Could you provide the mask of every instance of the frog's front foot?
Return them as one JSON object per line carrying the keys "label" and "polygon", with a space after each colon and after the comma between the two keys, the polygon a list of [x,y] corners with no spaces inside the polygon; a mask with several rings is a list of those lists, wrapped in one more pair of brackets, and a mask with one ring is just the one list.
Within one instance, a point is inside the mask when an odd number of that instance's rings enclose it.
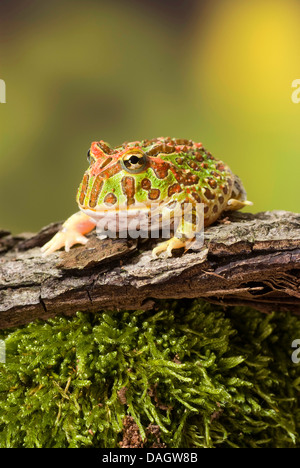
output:
{"label": "frog's front foot", "polygon": [[49,242],[44,245],[41,249],[44,257],[64,247],[67,253],[73,245],[78,244],[86,245],[88,239],[76,230],[68,229],[64,228],[56,234]]}
{"label": "frog's front foot", "polygon": [[172,237],[172,238],[166,241],[161,243],[156,247],[152,250],[152,256],[153,258],[157,258],[161,253],[165,252],[163,256],[164,258],[173,256],[172,255],[172,250],[181,248],[186,247],[187,243],[186,244],[186,240],[180,239],[176,237]]}

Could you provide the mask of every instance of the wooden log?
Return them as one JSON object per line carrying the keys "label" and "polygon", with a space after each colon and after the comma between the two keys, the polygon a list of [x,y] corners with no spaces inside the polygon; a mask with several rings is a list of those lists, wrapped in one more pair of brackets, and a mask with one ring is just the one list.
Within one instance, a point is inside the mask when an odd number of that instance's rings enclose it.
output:
{"label": "wooden log", "polygon": [[0,329],[23,325],[38,318],[45,319],[61,314],[72,315],[79,311],[96,312],[103,309],[135,309],[152,307],[156,299],[202,298],[214,303],[226,305],[244,305],[251,306],[263,312],[278,311],[300,313],[300,214],[283,211],[274,211],[254,214],[233,211],[205,230],[204,246],[198,251],[179,252],[171,258],[152,258],[151,253],[155,240],[111,239],[99,240],[94,232],[89,235],[90,239],[88,245],[75,247],[69,253],[57,252],[47,257],[41,256],[40,247],[60,229],[61,223],[51,224],[36,235],[28,234],[13,236],[6,231],[0,231]]}

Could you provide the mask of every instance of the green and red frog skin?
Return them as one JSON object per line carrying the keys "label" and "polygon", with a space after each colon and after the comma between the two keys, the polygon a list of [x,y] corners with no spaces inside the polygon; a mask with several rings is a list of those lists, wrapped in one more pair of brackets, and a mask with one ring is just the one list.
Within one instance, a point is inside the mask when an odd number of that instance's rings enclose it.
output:
{"label": "green and red frog skin", "polygon": [[[202,143],[196,143],[192,140],[162,137],[148,140],[128,142],[114,148],[104,141],[93,142],[88,153],[89,166],[78,189],[77,200],[80,211],[73,215],[63,224],[62,228],[42,249],[44,256],[63,248],[67,251],[75,244],[87,244],[88,238],[84,236],[94,229],[100,219],[111,210],[120,213],[125,212],[132,219],[140,209],[150,210],[154,203],[163,218],[166,209],[171,217],[181,205],[188,204],[192,207],[192,216],[183,217],[172,237],[156,246],[152,252],[154,258],[164,252],[163,256],[171,256],[174,249],[183,248],[187,250],[195,235],[195,225],[205,227],[215,222],[224,211],[237,210],[252,204],[247,199],[245,190],[240,180],[225,163],[216,159],[203,147]],[[202,217],[200,221],[195,209],[198,204],[203,204]]]}

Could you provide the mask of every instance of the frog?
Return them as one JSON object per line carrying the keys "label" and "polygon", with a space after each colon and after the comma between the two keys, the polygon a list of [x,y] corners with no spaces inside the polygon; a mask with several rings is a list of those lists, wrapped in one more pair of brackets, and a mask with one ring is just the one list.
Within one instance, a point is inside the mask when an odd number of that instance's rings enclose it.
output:
{"label": "frog", "polygon": [[[172,257],[175,250],[182,249],[186,252],[194,239],[198,229],[206,228],[218,220],[223,212],[241,209],[252,204],[247,198],[245,189],[239,177],[233,173],[227,164],[213,156],[201,143],[188,139],[168,137],[160,137],[127,142],[114,147],[104,140],[92,142],[87,154],[89,167],[85,172],[77,192],[78,211],[66,220],[59,232],[41,248],[44,257],[64,248],[67,253],[76,244],[86,245],[89,240],[87,236],[96,226],[105,213],[114,212],[128,214],[132,219],[142,210],[149,212],[154,203],[161,221],[167,216],[171,217],[185,204],[191,207],[187,216],[182,216],[170,238],[156,245],[151,252],[154,258],[161,256]],[[203,208],[200,215],[196,208],[200,203]]]}

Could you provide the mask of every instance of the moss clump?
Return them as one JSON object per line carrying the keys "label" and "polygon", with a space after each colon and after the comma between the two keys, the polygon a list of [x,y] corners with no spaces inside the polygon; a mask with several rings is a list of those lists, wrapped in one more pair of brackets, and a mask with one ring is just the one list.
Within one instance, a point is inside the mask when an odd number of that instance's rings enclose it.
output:
{"label": "moss clump", "polygon": [[130,419],[137,425],[139,433],[136,438],[146,447],[149,428],[155,428],[154,442],[169,447],[299,447],[300,412],[299,403],[300,369],[291,359],[291,342],[300,336],[300,319],[288,314],[276,314],[264,315],[252,309],[238,308],[222,308],[198,301],[180,301],[176,302],[160,302],[155,310],[130,312],[106,312],[95,314],[78,313],[76,317],[70,318],[59,317],[45,322],[38,321],[25,327],[0,333],[0,338],[6,341],[7,363],[0,366],[0,447],[119,447],[124,431],[123,421]]}

